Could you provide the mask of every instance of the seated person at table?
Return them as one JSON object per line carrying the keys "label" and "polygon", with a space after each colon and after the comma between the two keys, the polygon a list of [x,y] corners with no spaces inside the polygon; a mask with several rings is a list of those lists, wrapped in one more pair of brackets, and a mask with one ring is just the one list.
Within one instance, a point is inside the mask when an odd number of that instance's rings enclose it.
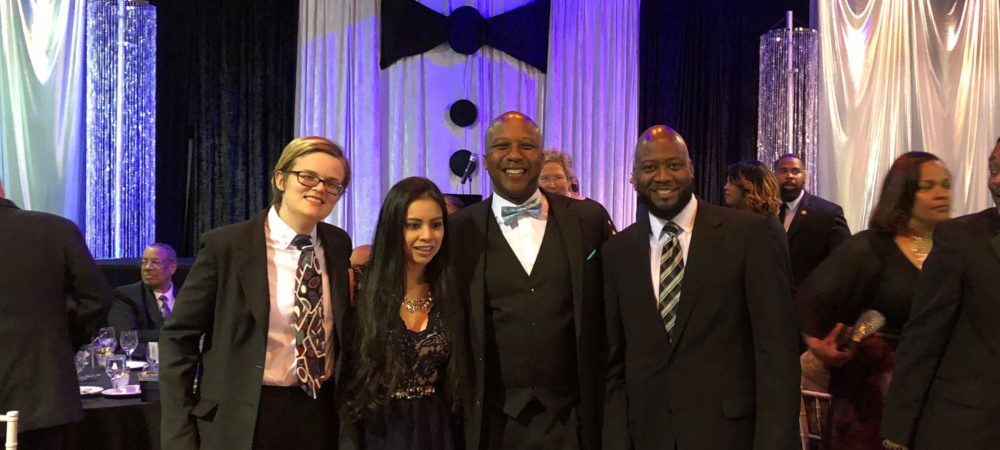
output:
{"label": "seated person at table", "polygon": [[141,261],[141,281],[116,288],[116,298],[112,305],[108,318],[109,325],[118,331],[137,330],[141,345],[136,353],[141,355],[145,353],[146,343],[158,341],[160,329],[172,311],[178,289],[174,285],[172,278],[177,268],[175,251],[171,246],[161,243],[153,243],[145,248]]}

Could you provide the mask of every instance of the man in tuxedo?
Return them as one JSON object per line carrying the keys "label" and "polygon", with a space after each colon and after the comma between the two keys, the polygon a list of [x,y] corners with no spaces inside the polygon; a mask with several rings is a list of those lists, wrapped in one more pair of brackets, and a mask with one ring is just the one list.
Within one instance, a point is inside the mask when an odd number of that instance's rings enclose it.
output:
{"label": "man in tuxedo", "polygon": [[798,449],[799,376],[796,331],[792,314],[786,239],[779,223],[762,216],[706,203],[691,194],[694,171],[683,137],[661,124],[644,131],[635,150],[634,186],[649,215],[613,237],[603,246],[608,362],[604,415],[604,449]]}
{"label": "man in tuxedo", "polygon": [[172,277],[176,271],[176,253],[172,247],[163,243],[153,243],[145,248],[141,260],[141,281],[116,288],[117,297],[112,305],[108,320],[110,325],[118,331],[137,330],[141,347],[135,352],[142,356],[146,344],[158,341],[161,328],[173,309],[177,293]]}
{"label": "man in tuxedo", "polygon": [[47,213],[22,210],[6,197],[0,185],[0,316],[0,341],[4,349],[0,352],[0,411],[20,410],[18,441],[22,448],[64,449],[65,424],[84,419],[74,362],[75,349],[90,342],[91,338],[106,321],[113,295],[92,257],[77,226],[67,219]]}
{"label": "man in tuxedo", "polygon": [[537,186],[542,163],[542,137],[537,124],[520,112],[508,112],[495,119],[487,129],[485,164],[491,178],[494,195],[483,201],[466,207],[449,217],[449,233],[460,280],[468,280],[471,340],[475,366],[474,405],[465,414],[466,449],[589,449],[600,447],[600,395],[603,388],[602,356],[603,328],[599,247],[612,233],[606,209],[591,200],[582,201],[542,193]]}
{"label": "man in tuxedo", "polygon": [[1000,285],[997,280],[1000,269],[1000,138],[989,157],[989,188],[997,207],[943,222],[934,229],[934,245],[923,267],[908,321],[904,327],[895,358],[895,368],[883,415],[881,432],[887,448],[947,449],[966,450],[995,448],[1000,440],[1000,354],[997,346],[1000,341]]}
{"label": "man in tuxedo", "polygon": [[277,162],[272,179],[273,205],[249,220],[204,233],[195,263],[160,335],[161,438],[163,448],[240,449],[260,448],[325,449],[336,447],[339,425],[334,386],[342,371],[341,350],[346,344],[341,330],[349,299],[348,275],[351,240],[344,231],[321,221],[330,214],[350,180],[350,168],[339,146],[322,137],[302,137],[288,143]]}
{"label": "man in tuxedo", "polygon": [[807,173],[801,159],[792,153],[780,157],[774,163],[774,171],[780,186],[780,195],[782,202],[779,211],[779,219],[787,233],[791,266],[791,281],[793,292],[824,259],[851,234],[841,207],[827,200],[811,194],[804,189]]}

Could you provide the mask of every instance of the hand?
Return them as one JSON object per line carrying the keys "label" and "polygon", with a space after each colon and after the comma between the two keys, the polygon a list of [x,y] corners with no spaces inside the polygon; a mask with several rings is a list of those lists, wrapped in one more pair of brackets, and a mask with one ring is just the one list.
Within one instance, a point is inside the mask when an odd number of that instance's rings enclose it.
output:
{"label": "hand", "polygon": [[850,361],[854,356],[854,347],[852,346],[843,351],[838,350],[837,345],[838,338],[844,327],[844,323],[837,323],[834,327],[823,339],[816,338],[810,336],[805,339],[810,352],[814,354],[820,361],[829,366],[840,367]]}

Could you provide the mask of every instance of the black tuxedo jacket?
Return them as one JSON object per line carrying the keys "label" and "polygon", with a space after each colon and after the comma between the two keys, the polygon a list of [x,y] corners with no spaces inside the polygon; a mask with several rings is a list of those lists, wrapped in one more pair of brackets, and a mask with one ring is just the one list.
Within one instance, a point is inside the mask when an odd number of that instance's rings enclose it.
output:
{"label": "black tuxedo jacket", "polygon": [[[119,332],[127,330],[137,330],[142,348],[149,342],[158,342],[159,334],[164,322],[157,300],[151,289],[140,281],[135,283],[122,286],[115,289],[117,295],[109,313],[108,320],[109,325],[113,327]],[[175,300],[179,291],[179,287],[174,283],[174,292]],[[143,353],[137,350],[137,354]]]}
{"label": "black tuxedo jacket", "polygon": [[776,219],[711,205],[699,200],[681,290],[673,338],[669,340],[658,312],[650,271],[650,223],[646,217],[609,240],[603,247],[608,345],[608,368],[604,415],[605,449],[673,449],[675,444],[681,449],[798,449],[799,371],[796,327],[792,314],[786,241],[783,229]]}
{"label": "black tuxedo jacket", "polygon": [[20,410],[19,432],[55,426],[82,419],[83,414],[74,362],[75,349],[90,342],[91,338],[106,321],[113,295],[95,263],[77,226],[65,218],[45,213],[21,210],[6,199],[0,198],[0,347],[0,411]]}
{"label": "black tuxedo jacket", "polygon": [[914,449],[977,449],[996,448],[1000,440],[1000,279],[1000,217],[995,207],[987,210],[941,223],[935,228],[933,248],[924,265],[908,321],[904,327],[900,344],[895,357],[895,368],[883,416],[882,435],[899,443],[912,443]]}
{"label": "black tuxedo jacket", "polygon": [[[161,439],[163,448],[251,449],[263,376],[270,308],[264,223],[268,209],[247,221],[209,231],[203,235],[196,260],[175,303],[175,307],[160,334]],[[344,340],[341,331],[349,300],[348,273],[351,239],[342,229],[320,222],[317,232],[325,254],[325,269],[329,273],[334,319],[334,381],[339,380],[342,371],[340,353]],[[197,373],[199,378],[197,394],[191,391]],[[199,351],[199,341],[204,336],[203,350]]]}
{"label": "black tuxedo jacket", "polygon": [[797,288],[822,261],[836,248],[851,235],[842,208],[838,205],[821,198],[805,192],[787,232],[790,256],[792,288]]}
{"label": "black tuxedo jacket", "polygon": [[[556,217],[566,251],[571,275],[580,400],[577,409],[580,420],[581,445],[585,448],[599,448],[600,426],[601,391],[603,387],[601,349],[603,345],[604,329],[602,301],[600,246],[613,234],[613,227],[605,208],[593,200],[577,200],[557,195],[545,194],[549,205],[549,213]],[[468,280],[469,315],[469,331],[475,370],[474,405],[465,414],[466,449],[479,449],[483,415],[485,338],[484,333],[486,308],[485,261],[487,220],[496,220],[492,210],[492,196],[484,201],[468,206],[449,218],[449,237],[455,265],[461,280]]]}

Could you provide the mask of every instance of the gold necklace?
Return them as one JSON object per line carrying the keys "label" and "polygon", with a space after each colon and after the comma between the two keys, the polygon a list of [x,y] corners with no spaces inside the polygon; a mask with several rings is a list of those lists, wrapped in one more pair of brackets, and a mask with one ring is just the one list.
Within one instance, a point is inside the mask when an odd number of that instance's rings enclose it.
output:
{"label": "gold necklace", "polygon": [[912,241],[910,247],[911,252],[916,260],[918,261],[918,266],[921,268],[933,246],[933,240],[931,236],[926,238],[913,234],[910,235]]}
{"label": "gold necklace", "polygon": [[430,310],[433,304],[433,298],[429,291],[425,295],[416,299],[411,299],[404,296],[403,305],[409,313],[426,312]]}

